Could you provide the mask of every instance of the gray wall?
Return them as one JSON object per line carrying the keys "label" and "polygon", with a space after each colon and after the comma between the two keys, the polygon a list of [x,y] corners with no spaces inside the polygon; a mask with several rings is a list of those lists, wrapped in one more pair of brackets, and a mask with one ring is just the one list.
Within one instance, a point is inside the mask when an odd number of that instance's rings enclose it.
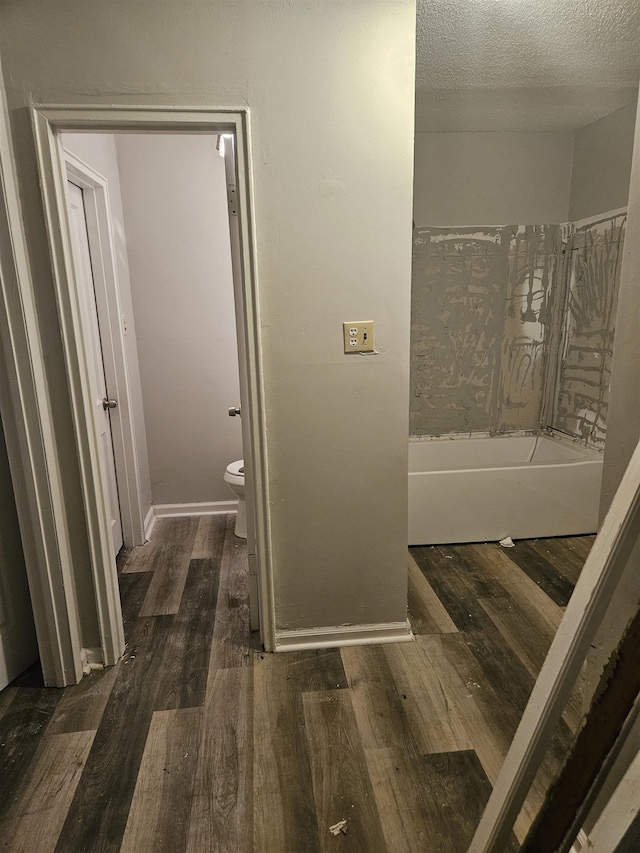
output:
{"label": "gray wall", "polygon": [[410,432],[414,435],[531,430],[552,426],[598,449],[604,449],[615,324],[626,214],[562,226],[507,226],[500,228],[417,228],[414,235],[412,307]]}
{"label": "gray wall", "polygon": [[414,435],[435,435],[447,433],[498,432],[539,429],[544,388],[544,356],[549,338],[552,299],[557,286],[561,229],[557,226],[506,226],[501,228],[455,229],[417,228],[414,235],[411,360],[410,432]]}
{"label": "gray wall", "polygon": [[628,201],[635,126],[636,107],[635,103],[617,110],[609,115],[575,132],[575,139],[569,210],[569,219],[578,220],[608,212],[626,206]]}
{"label": "gray wall", "polygon": [[605,451],[601,514],[607,511],[640,437],[640,384],[638,380],[638,366],[640,362],[640,111],[639,107],[635,136],[626,231],[628,238],[625,243],[622,262],[621,278],[616,315],[616,348],[613,356],[609,411],[609,441]]}
{"label": "gray wall", "polygon": [[[604,446],[616,300],[621,268],[624,219],[597,224],[578,222],[576,235],[565,245],[567,257],[554,257],[559,245],[541,248],[537,237],[553,228],[534,223],[569,223],[570,218],[584,220],[627,205],[635,105],[623,108],[576,132],[508,133],[418,133],[415,140],[414,217],[410,431],[415,435],[536,428],[548,422],[598,448]],[[526,282],[537,284],[533,326],[524,322],[517,301],[526,295]],[[542,371],[546,364],[551,372],[546,379]],[[513,235],[519,232],[517,251]]]}
{"label": "gray wall", "polygon": [[[640,121],[637,119],[629,199],[627,229],[616,318],[616,344],[613,357],[608,424],[608,438],[605,450],[601,507],[601,517],[607,512],[634,450],[640,440],[640,383],[638,379],[638,366],[640,362]],[[640,600],[640,542],[629,557],[623,578],[607,612],[588,658],[586,698],[595,688],[603,666],[608,659],[623,629],[635,614]]]}
{"label": "gray wall", "polygon": [[414,220],[417,226],[483,226],[513,223],[531,224],[564,222],[568,219],[573,137],[572,132],[469,132],[417,133],[415,139]]}
{"label": "gray wall", "polygon": [[612,363],[614,347],[616,309],[619,290],[625,234],[626,213],[594,222],[576,223],[576,229],[567,248],[568,265],[563,288],[564,302],[562,309],[564,317],[559,374],[557,379],[556,400],[552,426],[584,441],[587,445],[603,450],[605,445]]}
{"label": "gray wall", "polygon": [[209,135],[152,135],[122,134],[116,137],[144,406],[153,504],[167,504],[224,501],[235,499],[222,478],[227,464],[243,457],[240,422],[227,416],[228,407],[239,403],[238,366],[224,159],[216,151],[216,137]]}
{"label": "gray wall", "polygon": [[[61,4],[9,0],[0,7],[0,41],[32,270],[39,289],[39,310],[60,445],[66,465],[65,494],[69,517],[79,520],[77,571],[86,568],[81,497],[58,326],[27,105],[34,102],[250,106],[259,291],[264,349],[263,363],[277,623],[282,628],[394,622],[406,619],[407,436],[415,45],[415,0],[293,3],[282,0],[267,3],[131,2],[115,7],[109,0],[70,0]],[[366,317],[377,321],[377,355],[353,358],[342,353],[342,321]]]}
{"label": "gray wall", "polygon": [[123,317],[127,325],[125,341],[129,379],[132,391],[131,404],[136,440],[136,452],[138,459],[140,475],[142,514],[144,518],[151,504],[151,492],[145,424],[141,393],[134,313],[131,297],[130,278],[125,227],[123,214],[119,171],[115,141],[113,135],[88,133],[65,133],[62,138],[65,148],[107,179],[111,212],[113,223],[113,238],[116,255],[117,271]]}
{"label": "gray wall", "polygon": [[627,206],[634,135],[636,107],[634,103],[617,110],[605,117],[574,132],[473,132],[417,133],[415,137],[414,222],[420,226],[432,225],[452,227],[502,225],[511,222],[527,224],[577,221]]}

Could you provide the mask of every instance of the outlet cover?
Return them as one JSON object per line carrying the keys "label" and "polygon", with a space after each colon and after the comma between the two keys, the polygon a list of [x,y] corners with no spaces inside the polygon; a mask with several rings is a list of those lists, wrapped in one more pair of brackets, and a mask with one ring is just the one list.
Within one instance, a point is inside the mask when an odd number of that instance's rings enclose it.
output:
{"label": "outlet cover", "polygon": [[343,324],[344,342],[344,353],[365,353],[374,351],[374,321],[350,321]]}

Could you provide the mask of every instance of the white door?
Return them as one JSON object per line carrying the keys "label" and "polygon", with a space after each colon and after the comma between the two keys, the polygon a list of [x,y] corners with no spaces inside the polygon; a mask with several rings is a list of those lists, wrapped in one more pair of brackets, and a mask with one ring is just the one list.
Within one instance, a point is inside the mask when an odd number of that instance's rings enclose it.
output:
{"label": "white door", "polygon": [[249,569],[249,597],[251,626],[252,630],[260,630],[259,617],[258,582],[256,571],[256,548],[254,494],[253,463],[251,448],[251,436],[249,420],[246,414],[249,410],[248,399],[249,394],[248,387],[246,355],[246,336],[244,324],[245,316],[242,293],[243,283],[239,228],[236,204],[236,172],[235,141],[234,137],[225,135],[224,155],[229,211],[230,234],[238,351],[240,398],[241,411],[245,413],[242,423],[243,452],[245,475],[245,495],[247,519],[247,542]]}
{"label": "white door", "polygon": [[11,484],[10,474],[3,433],[0,429],[0,537],[0,690],[38,659],[38,651],[17,515]]}
{"label": "white door", "polygon": [[109,494],[105,496],[105,505],[110,508],[110,517],[114,554],[118,553],[123,544],[123,538],[110,421],[110,409],[106,403],[109,399],[106,385],[99,326],[83,195],[81,188],[69,181],[67,185],[68,206],[74,267],[79,295],[81,319],[88,357],[95,429],[104,455],[105,469],[108,473],[108,486]]}

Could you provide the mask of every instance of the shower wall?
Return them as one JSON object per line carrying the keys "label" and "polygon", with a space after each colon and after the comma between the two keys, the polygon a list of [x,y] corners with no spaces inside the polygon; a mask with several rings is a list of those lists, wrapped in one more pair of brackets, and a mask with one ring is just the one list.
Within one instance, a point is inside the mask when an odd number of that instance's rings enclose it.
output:
{"label": "shower wall", "polygon": [[428,436],[456,433],[535,431],[550,425],[596,447],[603,446],[615,307],[624,229],[624,215],[576,224],[469,228],[417,227],[414,234],[412,314],[410,434]]}
{"label": "shower wall", "polygon": [[620,277],[626,220],[626,213],[585,224],[577,223],[571,239],[570,258],[565,291],[565,323],[555,409],[551,425],[555,428],[583,440],[587,445],[604,449],[614,333],[614,325]]}
{"label": "shower wall", "polygon": [[547,345],[551,294],[561,253],[562,229],[558,226],[512,226],[484,228],[417,228],[414,235],[412,311],[410,432],[414,435],[530,430],[539,429],[544,385],[544,352]]}

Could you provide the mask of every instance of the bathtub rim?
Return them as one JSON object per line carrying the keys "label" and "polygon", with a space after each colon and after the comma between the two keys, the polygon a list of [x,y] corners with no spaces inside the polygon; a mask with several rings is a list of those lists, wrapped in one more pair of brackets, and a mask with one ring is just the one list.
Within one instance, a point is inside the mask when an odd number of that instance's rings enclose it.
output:
{"label": "bathtub rim", "polygon": [[[602,465],[604,456],[603,452],[562,434],[544,432],[536,434],[521,432],[495,435],[487,433],[456,434],[428,437],[409,437],[408,470],[409,476],[459,472],[474,472],[504,470],[513,471],[518,469],[566,466],[587,465]],[[506,463],[502,461],[480,459],[478,464],[472,462],[466,465],[453,465],[442,467],[442,463],[438,463],[438,467],[425,467],[424,462],[418,466],[412,463],[411,447],[425,446],[429,444],[440,444],[453,441],[464,443],[478,442],[480,446],[491,440],[496,443],[501,441],[527,439],[541,440],[547,443],[552,443],[559,447],[580,451],[580,455],[543,462],[535,460],[534,456],[528,459],[523,457],[515,461]],[[530,449],[535,454],[537,442]]]}

